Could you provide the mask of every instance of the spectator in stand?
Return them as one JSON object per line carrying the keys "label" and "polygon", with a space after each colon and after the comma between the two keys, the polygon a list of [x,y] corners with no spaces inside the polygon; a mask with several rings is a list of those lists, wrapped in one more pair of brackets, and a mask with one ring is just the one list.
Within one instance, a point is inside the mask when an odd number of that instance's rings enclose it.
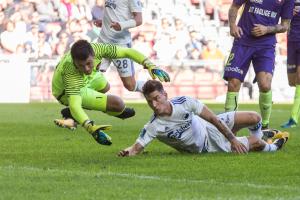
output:
{"label": "spectator in stand", "polygon": [[224,58],[224,56],[220,49],[218,48],[215,41],[213,40],[208,40],[207,44],[203,50],[201,54],[201,58],[207,60],[223,60]]}
{"label": "spectator in stand", "polygon": [[44,31],[39,31],[38,36],[38,57],[41,58],[51,58],[52,56],[52,50],[50,45],[47,41],[46,35]]}
{"label": "spectator in stand", "polygon": [[195,49],[196,49],[200,52],[202,51],[202,47],[203,45],[201,39],[199,37],[199,33],[194,30],[193,30],[189,32],[189,39],[191,39],[187,43],[185,47],[190,57],[191,52]]}
{"label": "spectator in stand", "polygon": [[92,19],[95,20],[101,20],[103,18],[104,8],[104,0],[96,0],[96,2],[94,6],[93,6],[91,11],[92,15]]}
{"label": "spectator in stand", "polygon": [[4,12],[0,10],[0,32],[1,34],[4,30],[5,31],[4,23],[5,21],[5,17]]}
{"label": "spectator in stand", "polygon": [[40,18],[40,21],[44,22],[48,22],[57,21],[58,19],[58,13],[55,7],[54,6],[53,1],[49,0],[40,0],[42,1],[37,1],[36,5],[36,9],[39,14]]}
{"label": "spectator in stand", "polygon": [[13,53],[16,52],[16,48],[19,43],[20,45],[20,38],[17,37],[18,34],[17,33],[15,30],[15,26],[14,22],[10,20],[10,21],[7,22],[5,28],[6,26],[6,30],[5,31],[1,33],[0,38],[0,42],[5,52],[9,53]]}
{"label": "spectator in stand", "polygon": [[[88,19],[88,18],[85,17],[85,18],[80,19],[79,22],[80,27],[81,31],[80,30],[81,38],[85,38],[87,39],[86,40],[90,41],[94,41],[98,36],[92,29],[92,26]],[[85,37],[89,37],[87,38]]]}
{"label": "spectator in stand", "polygon": [[175,21],[175,32],[173,33],[176,37],[176,43],[179,47],[181,49],[185,49],[186,45],[188,42],[189,34],[187,30],[187,28],[184,24],[182,19],[178,18],[176,18]]}
{"label": "spectator in stand", "polygon": [[152,48],[148,41],[147,43],[145,40],[145,34],[143,33],[139,33],[137,39],[133,41],[133,48],[139,50],[139,51],[144,53],[145,56],[150,57],[151,57],[153,50],[152,52]]}
{"label": "spectator in stand", "polygon": [[85,18],[89,20],[89,21],[92,20],[92,16],[91,9],[87,4],[86,0],[77,0],[75,1],[75,5],[74,8],[75,6],[77,11],[76,15],[77,14],[74,18],[79,20],[83,18]]}

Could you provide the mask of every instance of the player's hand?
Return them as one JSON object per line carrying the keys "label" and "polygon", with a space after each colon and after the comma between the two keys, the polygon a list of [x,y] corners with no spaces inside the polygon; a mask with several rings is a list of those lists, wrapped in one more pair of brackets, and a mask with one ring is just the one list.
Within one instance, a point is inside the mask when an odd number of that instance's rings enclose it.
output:
{"label": "player's hand", "polygon": [[101,28],[102,26],[102,20],[94,20],[93,23],[96,27]]}
{"label": "player's hand", "polygon": [[235,152],[239,154],[248,153],[248,151],[244,144],[243,144],[235,138],[230,141],[231,145],[231,148],[233,152]]}
{"label": "player's hand", "polygon": [[170,82],[170,78],[168,74],[168,73],[163,70],[159,68],[155,65],[148,59],[147,59],[142,63],[144,67],[144,68],[148,70],[149,73],[152,78],[152,79],[156,79],[157,78],[162,82]]}
{"label": "player's hand", "polygon": [[125,157],[129,156],[129,151],[125,149],[126,150],[121,150],[118,154],[119,157]]}
{"label": "player's hand", "polygon": [[232,25],[234,26],[230,26],[230,35],[234,37],[235,38],[241,38],[243,34],[243,33],[242,29],[238,26],[236,25]]}
{"label": "player's hand", "polygon": [[121,31],[121,27],[119,23],[117,22],[112,22],[110,26],[110,28],[112,28],[116,31]]}
{"label": "player's hand", "polygon": [[259,37],[264,35],[268,33],[268,27],[260,24],[254,24],[254,28],[251,30],[251,34],[256,37]]}
{"label": "player's hand", "polygon": [[95,125],[93,121],[89,120],[87,120],[83,123],[83,127],[91,134],[92,134],[99,131],[100,130],[111,130],[112,126],[110,125]]}

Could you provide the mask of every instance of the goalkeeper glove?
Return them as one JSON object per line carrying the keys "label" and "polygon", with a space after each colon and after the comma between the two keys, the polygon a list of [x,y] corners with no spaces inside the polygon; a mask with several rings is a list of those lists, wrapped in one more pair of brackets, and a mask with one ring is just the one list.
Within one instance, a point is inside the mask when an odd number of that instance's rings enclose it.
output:
{"label": "goalkeeper glove", "polygon": [[102,131],[99,130],[93,133],[92,134],[93,137],[99,144],[104,145],[111,145],[112,143],[111,137]]}
{"label": "goalkeeper glove", "polygon": [[110,125],[95,125],[93,121],[89,120],[86,120],[83,124],[83,126],[93,137],[99,144],[106,145],[110,145],[112,144],[111,137],[102,131],[103,130],[109,130],[113,127]]}
{"label": "goalkeeper glove", "polygon": [[170,81],[170,77],[169,77],[168,73],[163,70],[159,68],[155,65],[148,59],[145,59],[142,64],[146,70],[147,68],[150,75],[153,78],[151,79],[155,79],[157,78],[162,82],[168,82]]}
{"label": "goalkeeper glove", "polygon": [[87,120],[83,123],[83,127],[91,134],[92,134],[97,131],[100,130],[111,130],[112,126],[110,125],[95,125],[93,121],[89,120]]}

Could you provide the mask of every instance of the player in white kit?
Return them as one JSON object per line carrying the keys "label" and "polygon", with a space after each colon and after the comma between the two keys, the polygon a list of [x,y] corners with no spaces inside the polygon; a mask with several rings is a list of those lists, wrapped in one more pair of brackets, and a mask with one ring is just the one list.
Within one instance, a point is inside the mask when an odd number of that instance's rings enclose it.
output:
{"label": "player in white kit", "polygon": [[[131,35],[128,29],[141,25],[143,20],[142,17],[142,3],[138,0],[105,0],[105,6],[104,13],[102,21],[100,20],[95,21],[94,24],[99,27],[102,26],[98,41],[102,43],[110,43],[115,44],[126,47],[131,47],[132,40]],[[111,63],[112,62],[116,66],[117,70],[125,88],[126,88],[130,91],[142,91],[142,87],[145,81],[136,81],[134,76],[135,72],[133,62],[129,59],[123,58],[121,59],[112,59],[114,60],[103,59],[100,66],[100,71],[105,72]],[[153,74],[149,71],[150,75],[154,78]],[[166,80],[161,80],[159,76],[157,77],[162,81],[168,81]]]}
{"label": "player in white kit", "polygon": [[[168,100],[167,95],[161,83],[154,80],[148,80],[143,87],[143,93],[149,105],[154,112],[152,119],[145,125],[135,143],[131,146],[119,152],[118,156],[132,156],[139,153],[155,138],[181,152],[195,153],[208,152],[230,152],[245,153],[251,151],[275,151],[279,149],[285,144],[289,137],[289,133],[285,132],[265,131],[270,137],[276,138],[270,145],[261,138],[265,135],[261,129],[261,117],[255,112],[229,112],[218,115],[216,115],[206,106],[200,100],[185,96],[178,97]],[[236,132],[243,128],[248,128],[251,134],[250,136],[236,137]],[[271,132],[273,135],[269,135]]]}

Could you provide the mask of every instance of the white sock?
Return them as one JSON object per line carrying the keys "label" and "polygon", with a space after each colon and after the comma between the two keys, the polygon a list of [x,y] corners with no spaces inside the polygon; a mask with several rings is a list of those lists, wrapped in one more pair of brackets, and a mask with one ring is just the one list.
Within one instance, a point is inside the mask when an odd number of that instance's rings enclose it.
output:
{"label": "white sock", "polygon": [[249,127],[248,128],[251,134],[255,136],[256,138],[261,139],[263,136],[262,130],[261,129],[262,125],[261,121],[256,124],[256,125]]}
{"label": "white sock", "polygon": [[263,150],[265,152],[272,152],[277,150],[279,148],[274,144],[267,144],[267,142]]}
{"label": "white sock", "polygon": [[141,81],[140,80],[136,81],[136,83],[134,91],[141,92],[142,92],[142,89],[145,83],[145,81]]}

